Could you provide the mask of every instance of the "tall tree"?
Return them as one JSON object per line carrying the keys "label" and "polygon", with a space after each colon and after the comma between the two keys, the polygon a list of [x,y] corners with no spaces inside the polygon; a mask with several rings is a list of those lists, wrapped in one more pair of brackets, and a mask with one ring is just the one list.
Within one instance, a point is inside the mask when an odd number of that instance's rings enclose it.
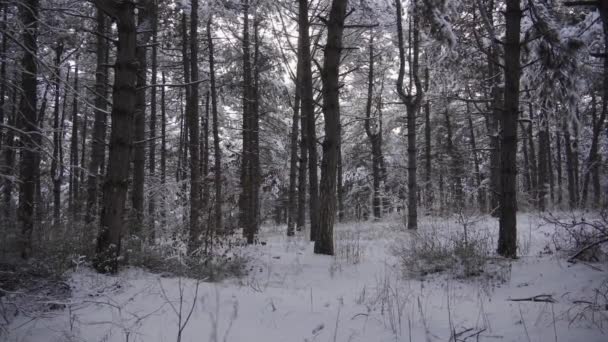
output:
{"label": "tall tree", "polygon": [[209,59],[209,64],[211,107],[213,123],[212,123],[214,151],[214,187],[215,193],[214,216],[214,229],[219,232],[223,230],[222,215],[222,169],[221,158],[222,154],[220,144],[221,143],[219,133],[219,121],[217,103],[217,93],[215,68],[214,43],[212,35],[213,31],[213,18],[210,14],[207,24],[207,39]]}
{"label": "tall tree", "polygon": [[95,219],[98,200],[98,185],[104,171],[101,166],[105,157],[106,127],[107,91],[108,73],[105,65],[106,61],[106,51],[108,48],[107,39],[105,38],[107,21],[103,12],[98,9],[96,16],[97,25],[96,48],[95,91],[93,133],[91,141],[91,155],[88,167],[87,192],[85,218],[85,222],[87,225],[92,223]]}
{"label": "tall tree", "polygon": [[333,0],[330,8],[329,17],[325,22],[327,29],[327,38],[324,50],[324,60],[321,75],[323,87],[323,113],[325,121],[325,135],[323,143],[323,153],[321,169],[319,221],[319,231],[314,247],[314,252],[318,254],[334,255],[333,230],[336,212],[336,176],[338,159],[340,135],[340,107],[339,94],[340,90],[339,71],[342,48],[342,41],[348,0]]}
{"label": "tall tree", "polygon": [[61,138],[60,123],[60,102],[61,80],[61,62],[64,46],[63,41],[58,41],[55,47],[55,76],[54,80],[55,84],[54,91],[55,91],[53,117],[53,157],[51,165],[51,174],[53,186],[53,228],[58,228],[60,223],[61,213],[61,170],[62,166],[59,159],[60,155],[60,147],[63,142]]}
{"label": "tall tree", "polygon": [[191,183],[190,196],[190,219],[189,242],[189,250],[192,254],[200,245],[202,228],[201,223],[202,204],[201,191],[201,184],[200,154],[199,150],[200,146],[200,142],[198,108],[199,73],[198,60],[198,16],[199,0],[191,0],[190,25],[190,38],[189,42],[190,54],[189,63],[190,61],[190,93],[187,101],[189,102],[188,111],[186,115],[188,124],[190,160],[190,179]]}
{"label": "tall tree", "polygon": [[373,105],[374,99],[374,36],[373,31],[370,30],[368,76],[368,82],[367,97],[365,111],[366,115],[364,123],[365,131],[371,145],[372,171],[373,185],[372,206],[374,218],[379,219],[382,217],[382,200],[381,195],[382,191],[381,187],[384,177],[382,167],[383,163],[382,144],[382,124],[380,116],[372,118]]}
{"label": "tall tree", "polygon": [[[301,76],[300,70],[298,68],[296,78],[296,88],[293,109],[292,123],[290,137],[290,160],[289,179],[288,202],[287,236],[292,236],[295,234],[298,207],[296,187],[297,189],[298,162],[298,143],[300,104],[301,102],[300,97],[299,84]],[[297,66],[301,66],[300,62]]]}
{"label": "tall tree", "polygon": [[34,226],[35,186],[36,177],[39,167],[38,155],[40,147],[35,142],[34,136],[40,134],[37,122],[37,79],[38,69],[36,60],[38,51],[38,22],[39,0],[26,0],[19,2],[19,13],[24,29],[22,35],[22,39],[24,50],[21,65],[23,71],[21,78],[22,100],[20,106],[20,117],[18,121],[19,127],[23,134],[20,140],[21,154],[19,169],[19,204],[17,214],[18,224],[20,228],[19,242],[21,257],[26,259],[32,256],[32,234]]}
{"label": "tall tree", "polygon": [[[302,144],[307,143],[307,155],[301,151],[301,162],[303,166],[308,165],[309,187],[309,203],[310,237],[311,241],[315,241],[319,233],[319,215],[320,211],[319,194],[317,146],[315,115],[315,100],[313,96],[313,85],[311,49],[309,11],[309,0],[299,0],[298,15],[298,30],[299,34],[298,47],[298,61],[301,74],[301,80],[299,83],[300,99],[301,103],[300,112],[302,119]],[[305,182],[298,182],[301,186],[305,186]]]}
{"label": "tall tree", "polygon": [[137,41],[135,19],[135,4],[130,2],[111,0],[95,0],[96,6],[117,22],[118,37],[113,89],[113,97],[111,117],[112,122],[110,136],[109,157],[104,185],[103,203],[101,221],[101,227],[97,241],[96,256],[94,266],[100,272],[108,272],[115,273],[118,269],[118,264],[121,247],[121,240],[124,224],[124,213],[128,184],[128,177],[134,113],[136,100],[137,64],[132,62],[136,60],[136,51]]}
{"label": "tall tree", "polygon": [[151,8],[152,0],[145,0],[139,2],[137,14],[138,35],[138,44],[136,48],[136,53],[138,66],[137,85],[136,107],[134,119],[134,146],[132,151],[133,155],[133,188],[131,193],[132,199],[133,221],[132,225],[133,233],[140,234],[144,221],[144,193],[145,171],[145,125],[146,107],[147,73],[148,65],[147,61],[148,41],[152,33],[150,22],[152,18]]}
{"label": "tall tree", "polygon": [[[406,49],[403,35],[402,12],[401,0],[395,0],[399,57],[400,63],[397,84],[397,92],[401,101],[406,106],[407,120],[407,137],[408,143],[407,147],[408,161],[407,167],[408,171],[408,219],[407,225],[408,229],[417,229],[417,199],[418,191],[416,170],[417,172],[416,125],[416,117],[419,111],[423,97],[423,91],[421,82],[418,74],[419,68],[419,20],[417,10],[417,0],[413,0],[409,38],[409,50],[410,54],[406,60],[405,49]],[[410,85],[407,92],[404,86],[404,82],[406,61],[409,63],[409,73]]]}
{"label": "tall tree", "polygon": [[501,119],[502,128],[501,149],[501,196],[499,226],[498,253],[504,257],[515,258],[517,254],[517,236],[516,223],[517,201],[516,197],[517,155],[517,121],[519,116],[520,68],[520,45],[521,18],[522,14],[519,0],[506,0],[506,36],[504,60],[505,64],[504,72],[505,76],[504,107]]}
{"label": "tall tree", "polygon": [[[151,75],[151,88],[149,134],[149,174],[151,179],[155,181],[156,171],[156,156],[157,134],[156,130],[157,122],[157,99],[158,59],[158,14],[159,12],[157,0],[152,0],[150,6],[152,26]],[[157,197],[153,193],[150,197],[148,205],[148,226],[149,232],[148,237],[153,241],[155,237],[155,216]]]}
{"label": "tall tree", "polygon": [[72,126],[70,146],[70,161],[69,196],[69,206],[73,221],[75,221],[80,210],[80,202],[78,196],[80,191],[79,174],[79,152],[78,154],[79,146],[79,119],[78,115],[79,109],[78,105],[79,75],[78,55],[75,62],[74,79],[73,87],[74,91],[72,102]]}

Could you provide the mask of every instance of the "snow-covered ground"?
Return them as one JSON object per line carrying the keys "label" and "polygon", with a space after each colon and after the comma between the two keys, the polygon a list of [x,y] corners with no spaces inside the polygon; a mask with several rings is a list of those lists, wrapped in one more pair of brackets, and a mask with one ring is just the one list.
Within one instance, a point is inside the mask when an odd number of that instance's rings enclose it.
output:
{"label": "snow-covered ground", "polygon": [[[596,303],[598,292],[608,279],[608,264],[567,263],[564,255],[555,252],[555,226],[539,224],[541,218],[522,214],[519,218],[519,242],[521,258],[511,263],[496,258],[490,261],[492,271],[474,278],[461,279],[448,272],[419,277],[404,277],[403,269],[391,251],[396,244],[405,243],[411,236],[396,219],[379,222],[339,224],[336,229],[338,257],[315,256],[302,231],[298,237],[286,238],[283,227],[265,227],[260,237],[267,244],[245,248],[252,259],[248,273],[243,279],[231,279],[218,283],[198,283],[191,279],[167,278],[138,269],[126,269],[116,276],[104,276],[82,267],[69,276],[73,294],[65,310],[51,312],[41,318],[18,317],[10,326],[6,341],[178,341],[181,334],[181,341],[259,341],[270,342],[303,341],[448,341],[455,335],[457,341],[607,341],[608,310],[590,310],[589,303]],[[443,234],[463,228],[454,218],[450,220],[424,217],[418,229]],[[475,232],[487,234],[491,239],[496,236],[497,224],[494,219],[485,218],[474,224]],[[509,300],[537,295],[551,295],[555,303]]]}

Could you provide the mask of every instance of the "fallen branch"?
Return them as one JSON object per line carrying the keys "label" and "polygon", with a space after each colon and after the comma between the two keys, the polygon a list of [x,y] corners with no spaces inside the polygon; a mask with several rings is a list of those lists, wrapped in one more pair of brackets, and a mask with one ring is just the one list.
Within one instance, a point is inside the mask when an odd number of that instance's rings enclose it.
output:
{"label": "fallen branch", "polygon": [[553,303],[557,303],[557,301],[551,296],[553,295],[541,294],[543,295],[532,296],[534,297],[522,298],[511,298],[507,300],[511,301],[515,301],[517,302],[524,301],[538,302]]}
{"label": "fallen branch", "polygon": [[568,262],[572,262],[583,253],[588,250],[600,244],[608,242],[608,237],[607,237],[597,241],[586,246],[580,250],[578,252],[568,259]]}

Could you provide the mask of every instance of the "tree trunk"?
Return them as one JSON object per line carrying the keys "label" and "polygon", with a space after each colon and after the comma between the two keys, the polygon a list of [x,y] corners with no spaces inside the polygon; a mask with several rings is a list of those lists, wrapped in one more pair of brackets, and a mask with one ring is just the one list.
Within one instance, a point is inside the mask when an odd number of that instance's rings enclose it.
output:
{"label": "tree trunk", "polygon": [[[160,161],[160,179],[161,189],[165,190],[166,180],[166,173],[167,165],[166,160],[167,148],[166,129],[167,125],[165,93],[165,87],[166,81],[165,72],[161,71],[161,77],[162,81],[160,107],[161,105],[161,138]],[[163,226],[165,225],[166,213],[166,198],[163,191],[161,195],[162,208],[161,211],[162,222]]]}
{"label": "tree trunk", "polygon": [[[150,82],[152,85],[150,92],[150,102],[149,143],[149,176],[152,181],[156,181],[156,155],[157,135],[156,131],[157,119],[157,83],[158,65],[157,61],[158,49],[158,5],[156,1],[150,2],[150,8],[152,20],[152,39],[151,62],[151,78]],[[150,241],[154,241],[155,237],[156,205],[157,197],[154,191],[149,195],[148,210],[148,237]]]}
{"label": "tree trunk", "polygon": [[76,222],[80,207],[80,204],[78,200],[78,194],[80,186],[79,181],[79,155],[78,151],[79,147],[79,127],[78,108],[79,66],[77,57],[75,62],[74,81],[73,86],[74,90],[72,106],[72,126],[70,150],[70,172],[69,195],[69,202],[70,212],[72,216],[72,224]]}
{"label": "tree trunk", "polygon": [[[592,93],[592,120],[593,124],[592,139],[589,154],[587,160],[586,170],[584,176],[582,196],[582,203],[583,207],[586,206],[588,195],[588,187],[591,176],[593,176],[594,197],[593,206],[596,207],[600,205],[600,192],[601,186],[599,182],[600,157],[598,151],[600,135],[605,122],[607,113],[606,106],[608,99],[602,98],[602,109],[598,120],[597,116],[596,101],[595,94]],[[605,57],[604,68],[608,69],[608,58]],[[603,72],[608,73],[607,69]]]}
{"label": "tree trunk", "polygon": [[[370,141],[372,162],[372,178],[373,187],[372,204],[373,214],[375,219],[380,219],[382,215],[381,186],[381,176],[380,162],[382,158],[382,154],[380,137],[381,131],[376,126],[372,131],[372,117],[371,118],[373,100],[374,76],[374,49],[373,32],[370,32],[368,75],[368,83],[366,107],[365,109],[366,115],[364,126],[367,137]],[[376,117],[373,120],[376,121]]]}
{"label": "tree trunk", "polygon": [[340,121],[339,126],[338,140],[337,171],[337,212],[338,222],[343,222],[344,216],[344,201],[343,176],[342,153],[342,126]]}
{"label": "tree trunk", "polygon": [[[8,3],[3,2],[0,4],[0,8],[2,11],[2,22],[0,26],[0,32],[2,32],[2,41],[0,45],[0,59],[1,57],[0,66],[0,125],[4,124],[5,120],[5,98],[7,91],[7,71],[6,73],[7,60],[8,40],[6,32],[7,26],[7,21]],[[4,129],[2,127],[0,130],[0,152],[2,151],[3,137],[4,137],[3,133]]]}
{"label": "tree trunk", "polygon": [[217,95],[215,75],[214,46],[212,35],[212,18],[211,15],[207,23],[207,35],[209,54],[209,64],[211,99],[211,103],[213,123],[214,162],[214,187],[215,193],[214,222],[215,226],[214,229],[218,232],[223,230],[222,215],[222,181],[221,177],[222,173],[221,160],[221,152],[219,132],[219,122],[217,104]]}
{"label": "tree trunk", "polygon": [[324,51],[324,61],[321,75],[323,87],[323,113],[325,120],[325,135],[323,143],[323,154],[321,168],[319,222],[319,231],[314,247],[314,253],[319,254],[334,255],[333,228],[336,212],[336,174],[337,170],[340,127],[339,80],[339,70],[345,17],[348,0],[333,0],[331,6],[327,23],[327,39]]}
{"label": "tree trunk", "polygon": [[[297,223],[297,214],[298,206],[296,195],[298,164],[298,140],[299,124],[300,98],[299,85],[301,77],[301,72],[298,68],[295,84],[296,84],[295,95],[293,109],[292,124],[290,138],[290,162],[289,179],[288,202],[287,236],[294,236]],[[298,62],[298,67],[301,66]]]}
{"label": "tree trunk", "polygon": [[31,257],[32,251],[32,235],[34,224],[35,179],[39,166],[37,156],[40,148],[36,144],[34,139],[35,135],[40,134],[37,124],[37,69],[36,56],[38,51],[37,46],[39,0],[27,0],[19,3],[19,14],[24,28],[22,36],[22,42],[25,49],[21,62],[22,73],[21,82],[22,99],[20,107],[20,114],[19,127],[25,134],[20,138],[21,156],[19,167],[19,204],[17,215],[18,224],[21,230],[19,242],[21,257],[27,259]]}
{"label": "tree trunk", "polygon": [[51,163],[51,175],[53,186],[53,229],[55,230],[59,228],[61,217],[61,179],[59,169],[61,167],[59,157],[60,157],[59,150],[62,143],[60,128],[60,104],[61,76],[61,69],[60,64],[63,51],[63,42],[58,42],[55,48],[55,87],[53,123],[53,159]]}
{"label": "tree trunk", "polygon": [[477,198],[479,209],[482,213],[486,211],[486,196],[484,187],[482,185],[482,177],[480,169],[480,163],[479,158],[477,152],[477,146],[474,126],[469,106],[467,103],[467,119],[469,128],[470,138],[470,142],[472,150],[474,166],[475,174],[475,185],[477,189]]}
{"label": "tree trunk", "polygon": [[[15,130],[8,130],[5,139],[3,155],[3,160],[4,168],[1,174],[8,176],[4,181],[3,190],[3,216],[8,220],[13,220],[14,218],[12,195],[14,185],[12,177],[8,177],[15,174],[14,169],[16,156],[15,149]],[[12,89],[12,100],[11,98],[12,110],[7,120],[9,125],[16,128],[18,124],[18,103],[22,101],[21,98],[18,102],[18,95],[21,91],[15,85]],[[17,79],[17,72],[15,72],[15,83]]]}
{"label": "tree trunk", "polygon": [[[304,166],[308,165],[309,187],[309,205],[310,231],[310,241],[317,241],[319,233],[319,215],[320,211],[318,174],[317,147],[315,116],[315,107],[313,93],[313,88],[311,46],[309,31],[309,26],[308,0],[299,0],[298,25],[299,33],[298,62],[300,65],[302,76],[300,84],[301,108],[301,114],[306,123],[302,125],[303,134],[302,143],[307,143],[308,157],[302,152],[302,162]],[[306,182],[300,182],[301,186]],[[304,222],[302,215],[302,223]]]}
{"label": "tree trunk", "polygon": [[[558,131],[555,135],[556,145],[556,159],[555,164],[556,162],[557,184],[557,204],[562,204],[562,193],[563,195],[562,186],[562,178],[563,180],[562,173],[562,146],[561,142],[562,140]],[[552,170],[552,168],[549,169]]]}
{"label": "tree trunk", "polygon": [[98,185],[104,171],[101,166],[105,157],[106,118],[105,120],[107,105],[107,90],[108,74],[105,65],[105,52],[108,47],[106,40],[103,36],[107,33],[106,25],[107,21],[102,11],[97,9],[97,31],[99,34],[96,38],[96,62],[95,85],[95,103],[93,130],[93,137],[91,141],[91,157],[88,170],[87,194],[85,220],[85,224],[90,224],[95,220],[98,197]]}
{"label": "tree trunk", "polygon": [[539,120],[538,147],[539,152],[538,167],[538,209],[542,212],[547,209],[547,191],[549,186],[548,175],[548,163],[549,159],[548,142],[549,141],[548,120],[546,109],[541,105]]}
{"label": "tree trunk", "polygon": [[96,259],[94,265],[99,272],[109,272],[113,273],[117,272],[121,245],[121,239],[124,223],[124,210],[127,194],[130,153],[132,141],[133,118],[135,109],[136,97],[137,67],[136,62],[136,48],[137,42],[135,20],[135,4],[131,2],[118,2],[99,0],[95,0],[96,6],[110,16],[116,19],[118,32],[118,39],[113,90],[113,100],[111,116],[112,121],[107,172],[104,183],[103,207],[101,221],[101,227],[97,241]]}
{"label": "tree trunk", "polygon": [[536,205],[538,198],[538,182],[537,159],[535,149],[533,130],[534,116],[533,106],[531,101],[529,101],[528,108],[530,121],[526,129],[529,154],[530,172],[531,189],[532,193],[532,199]]}
{"label": "tree trunk", "polygon": [[576,190],[575,181],[574,158],[574,153],[573,153],[571,137],[568,123],[565,119],[562,126],[564,138],[564,143],[566,158],[566,165],[568,188],[568,197],[569,201],[568,204],[570,209],[576,209]]}
{"label": "tree trunk", "polygon": [[505,59],[505,76],[504,107],[501,119],[502,126],[501,157],[501,196],[499,225],[498,254],[508,258],[515,258],[517,254],[517,237],[516,222],[517,202],[516,195],[517,161],[516,157],[517,147],[517,124],[519,108],[520,72],[520,43],[521,17],[520,0],[506,0],[506,28]]}
{"label": "tree trunk", "polygon": [[[432,177],[431,132],[432,131],[430,119],[430,100],[426,100],[424,108],[425,122],[425,172],[424,178],[425,184],[425,195],[426,203],[427,210],[431,210],[433,205],[433,200],[432,185],[431,181]],[[425,92],[427,92],[429,88],[429,70],[427,67],[425,70]]]}
{"label": "tree trunk", "polygon": [[194,252],[200,245],[201,232],[203,231],[200,218],[202,209],[201,202],[201,181],[200,158],[199,146],[200,138],[199,134],[198,101],[198,90],[199,86],[198,81],[199,72],[198,63],[198,35],[197,31],[198,23],[198,10],[199,4],[198,0],[191,0],[190,29],[190,38],[189,42],[190,48],[190,95],[187,100],[190,104],[186,115],[188,124],[190,160],[190,179],[191,183],[190,200],[190,218],[189,241],[189,253]]}
{"label": "tree trunk", "polygon": [[144,193],[145,171],[145,128],[147,77],[147,46],[151,33],[149,25],[150,17],[149,0],[146,0],[138,6],[137,16],[138,28],[142,28],[144,32],[139,32],[138,45],[136,48],[136,52],[138,67],[137,82],[136,107],[134,115],[134,146],[132,151],[133,157],[133,186],[131,194],[132,196],[132,222],[131,226],[132,232],[137,235],[141,235],[144,222]]}
{"label": "tree trunk", "polygon": [[[306,200],[308,156],[307,127],[307,118],[303,113],[301,98],[300,96],[300,130],[301,136],[299,144],[299,151],[300,151],[298,167],[298,184],[297,209],[296,230],[300,231],[304,229],[306,216]],[[296,87],[300,87],[302,82],[300,80],[296,86]]]}
{"label": "tree trunk", "polygon": [[397,85],[397,90],[399,97],[406,107],[407,119],[408,161],[407,165],[408,173],[408,216],[407,223],[408,229],[417,229],[417,201],[418,189],[417,185],[416,136],[416,117],[421,105],[423,94],[422,86],[418,75],[419,63],[419,33],[417,7],[417,0],[412,3],[414,13],[411,17],[411,31],[409,35],[410,56],[406,59],[409,63],[410,83],[415,84],[415,94],[410,85],[408,94],[404,88],[405,64],[406,63],[405,46],[403,35],[402,14],[401,0],[396,0],[397,32],[400,64]]}
{"label": "tree trunk", "polygon": [[450,158],[450,173],[452,180],[452,188],[454,208],[452,209],[460,210],[464,205],[464,194],[461,175],[462,176],[463,172],[461,167],[462,163],[459,153],[453,142],[452,124],[451,122],[448,108],[447,106],[444,112],[445,116],[446,132],[446,146],[447,152]]}

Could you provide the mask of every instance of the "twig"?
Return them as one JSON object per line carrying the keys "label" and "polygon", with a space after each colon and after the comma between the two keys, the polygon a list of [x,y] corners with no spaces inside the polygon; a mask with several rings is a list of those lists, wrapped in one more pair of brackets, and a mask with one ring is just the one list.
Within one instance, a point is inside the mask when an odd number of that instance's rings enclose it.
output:
{"label": "twig", "polygon": [[540,294],[542,295],[537,295],[532,297],[524,298],[510,298],[507,300],[512,301],[518,301],[516,302],[525,301],[538,302],[553,303],[557,303],[557,301],[551,296],[553,295],[544,294]]}

